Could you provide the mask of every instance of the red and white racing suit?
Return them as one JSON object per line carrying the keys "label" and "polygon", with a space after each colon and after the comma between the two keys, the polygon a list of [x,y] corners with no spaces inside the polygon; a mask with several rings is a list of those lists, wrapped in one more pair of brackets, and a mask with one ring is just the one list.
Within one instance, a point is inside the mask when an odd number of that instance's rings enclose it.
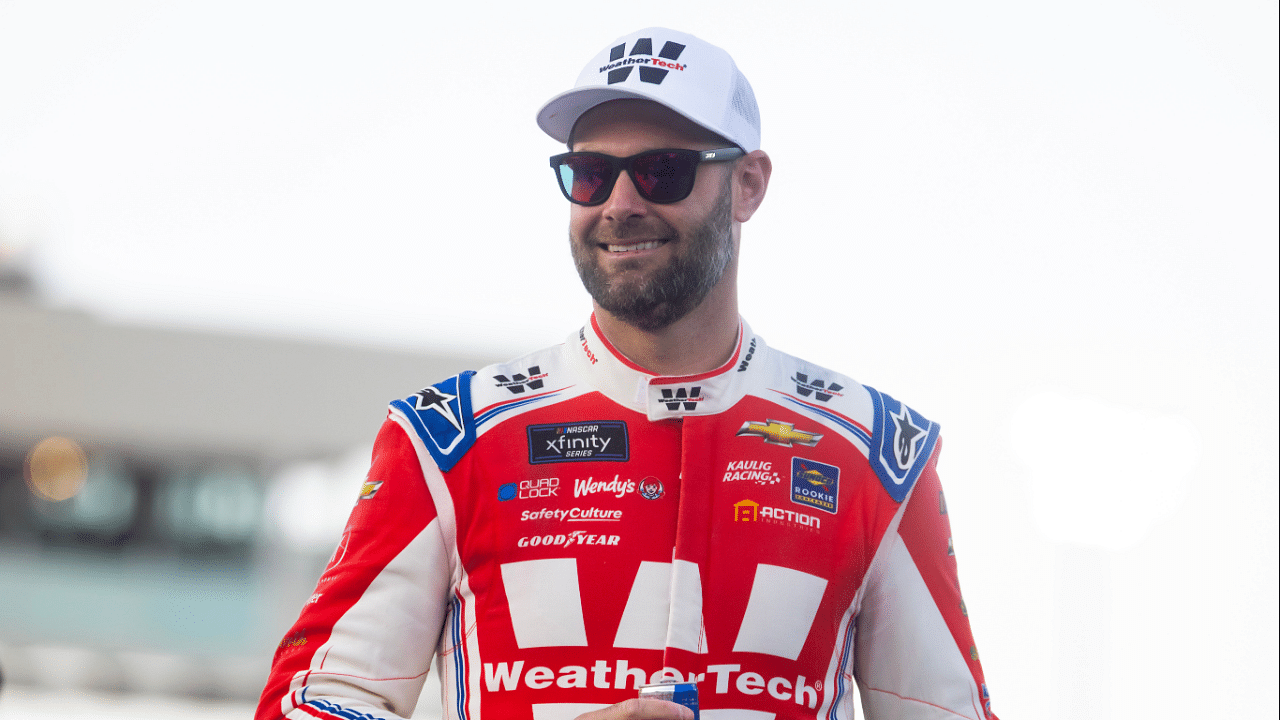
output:
{"label": "red and white racing suit", "polygon": [[629,361],[606,342],[593,319],[566,343],[474,374],[465,373],[393,402],[375,446],[371,470],[338,547],[298,621],[279,646],[257,718],[403,718],[412,712],[434,655],[439,663],[445,719],[561,720],[635,696],[638,685],[669,680],[697,681],[705,720],[854,718],[853,682],[857,682],[868,719],[994,719],[958,584],[945,503],[935,470],[940,442],[938,425],[881,392],[769,348],[743,324],[732,359],[712,372],[686,377],[653,376]]}

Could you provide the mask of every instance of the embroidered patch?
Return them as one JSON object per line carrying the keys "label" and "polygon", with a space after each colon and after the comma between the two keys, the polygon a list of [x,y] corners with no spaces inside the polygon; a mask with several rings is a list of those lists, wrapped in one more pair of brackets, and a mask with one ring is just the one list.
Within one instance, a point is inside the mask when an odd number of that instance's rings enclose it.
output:
{"label": "embroidered patch", "polygon": [[791,502],[820,510],[833,514],[837,513],[840,469],[836,466],[793,456],[791,468]]}
{"label": "embroidered patch", "polygon": [[527,427],[529,462],[533,464],[590,461],[610,461],[623,462],[629,460],[629,447],[626,423],[622,421],[587,421],[578,423],[531,425]]}

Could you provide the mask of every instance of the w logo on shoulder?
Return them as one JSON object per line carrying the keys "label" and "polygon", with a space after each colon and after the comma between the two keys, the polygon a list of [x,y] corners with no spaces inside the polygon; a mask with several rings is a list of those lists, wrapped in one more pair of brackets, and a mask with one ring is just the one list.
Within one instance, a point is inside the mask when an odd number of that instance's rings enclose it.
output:
{"label": "w logo on shoulder", "polygon": [[797,372],[792,379],[796,384],[797,393],[805,397],[813,396],[821,402],[827,402],[833,397],[840,397],[843,386],[834,382],[829,385],[822,379],[815,379],[810,381],[807,374]]}
{"label": "w logo on shoulder", "polygon": [[548,374],[540,372],[540,366],[532,366],[527,369],[527,375],[522,373],[514,373],[510,378],[501,374],[493,376],[497,387],[504,387],[514,394],[519,394],[524,392],[526,388],[533,390],[541,389]]}
{"label": "w logo on shoulder", "polygon": [[600,68],[599,72],[608,72],[607,84],[614,84],[626,81],[636,67],[639,67],[639,81],[654,84],[661,84],[671,70],[682,71],[686,69],[685,65],[676,62],[686,46],[682,44],[670,41],[665,42],[660,52],[654,57],[652,38],[638,38],[633,44],[631,51],[624,60],[626,43],[611,47],[608,64]]}

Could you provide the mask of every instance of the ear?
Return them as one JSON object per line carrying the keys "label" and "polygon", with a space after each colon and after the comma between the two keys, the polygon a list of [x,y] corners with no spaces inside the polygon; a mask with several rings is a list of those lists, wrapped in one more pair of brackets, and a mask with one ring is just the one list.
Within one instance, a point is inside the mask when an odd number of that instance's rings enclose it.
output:
{"label": "ear", "polygon": [[733,212],[735,222],[745,222],[752,217],[762,202],[766,193],[772,169],[771,160],[763,150],[755,150],[737,161],[734,170],[734,181],[735,191]]}

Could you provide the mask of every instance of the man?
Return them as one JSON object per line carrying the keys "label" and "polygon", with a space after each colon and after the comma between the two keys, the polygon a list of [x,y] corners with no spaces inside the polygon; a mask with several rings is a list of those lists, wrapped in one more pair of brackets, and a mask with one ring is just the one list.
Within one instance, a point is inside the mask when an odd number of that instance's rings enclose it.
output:
{"label": "man", "polygon": [[689,709],[666,701],[634,699],[639,685],[674,681],[697,682],[703,719],[852,718],[856,680],[868,718],[993,718],[955,573],[943,496],[936,476],[939,426],[884,393],[769,348],[737,315],[737,271],[741,228],[765,198],[772,166],[759,141],[759,117],[751,87],[725,52],[689,35],[654,27],[615,40],[586,66],[574,89],[551,100],[537,116],[541,127],[572,150],[551,160],[569,207],[572,257],[593,300],[593,315],[565,344],[441,382],[393,403],[376,443],[370,473],[335,554],[295,627],[280,645],[258,718],[397,718],[411,713],[434,654],[438,660],[444,717],[511,720],[693,718]]}

